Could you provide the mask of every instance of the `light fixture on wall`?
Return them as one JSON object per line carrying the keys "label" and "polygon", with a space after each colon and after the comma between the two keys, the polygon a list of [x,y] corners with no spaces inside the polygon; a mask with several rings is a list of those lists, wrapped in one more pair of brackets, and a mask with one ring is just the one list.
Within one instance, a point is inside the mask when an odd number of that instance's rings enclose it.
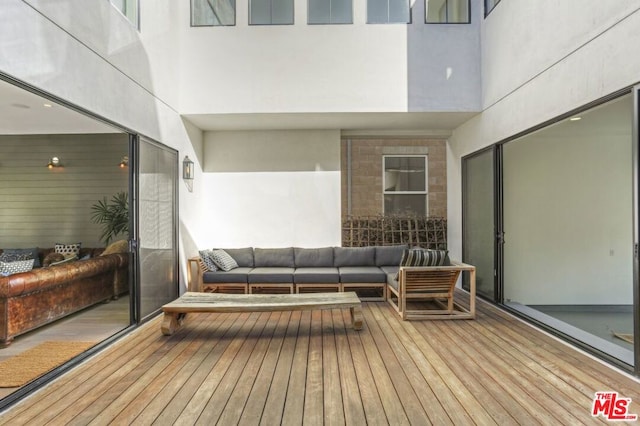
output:
{"label": "light fixture on wall", "polygon": [[128,167],[129,159],[129,157],[125,155],[124,157],[123,155],[121,162],[120,161],[119,166],[120,168],[124,168]]}
{"label": "light fixture on wall", "polygon": [[59,157],[55,157],[55,156],[51,158],[50,159],[47,165],[48,168],[51,169],[58,167],[62,167],[62,163],[60,161]]}
{"label": "light fixture on wall", "polygon": [[188,156],[185,156],[183,163],[183,179],[190,193],[193,189],[194,171],[194,161],[190,160]]}

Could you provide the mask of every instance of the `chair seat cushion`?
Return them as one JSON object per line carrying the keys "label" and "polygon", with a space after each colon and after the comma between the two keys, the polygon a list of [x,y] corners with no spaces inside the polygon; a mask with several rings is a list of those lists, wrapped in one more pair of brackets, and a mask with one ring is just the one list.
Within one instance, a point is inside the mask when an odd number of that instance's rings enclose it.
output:
{"label": "chair seat cushion", "polygon": [[386,275],[386,283],[397,291],[399,287],[398,281],[397,281],[396,277],[399,271],[399,266],[381,266],[380,268]]}
{"label": "chair seat cushion", "polygon": [[225,271],[205,272],[203,275],[203,283],[209,283],[213,284],[220,283],[247,283],[248,275],[252,268],[244,267],[239,267],[226,272]]}
{"label": "chair seat cushion", "polygon": [[345,266],[339,268],[340,280],[343,283],[385,283],[387,277],[383,270],[375,266]]}
{"label": "chair seat cushion", "polygon": [[251,270],[248,277],[249,284],[253,284],[258,283],[258,284],[277,283],[293,283],[294,268],[286,267],[258,267]]}
{"label": "chair seat cushion", "polygon": [[332,267],[306,267],[302,268],[296,268],[294,275],[294,283],[298,284],[307,283],[339,283],[339,273],[338,268]]}

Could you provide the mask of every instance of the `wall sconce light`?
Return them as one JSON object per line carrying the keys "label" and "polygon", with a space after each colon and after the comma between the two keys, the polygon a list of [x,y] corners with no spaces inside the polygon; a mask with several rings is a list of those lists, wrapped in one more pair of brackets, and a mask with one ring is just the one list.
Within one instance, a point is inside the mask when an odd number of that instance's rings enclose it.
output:
{"label": "wall sconce light", "polygon": [[185,156],[183,163],[183,179],[189,191],[191,193],[193,189],[194,171],[194,161],[190,160],[188,156]]}
{"label": "wall sconce light", "polygon": [[52,169],[56,167],[62,167],[62,165],[59,158],[57,157],[52,157],[49,161],[47,165],[48,169]]}
{"label": "wall sconce light", "polygon": [[194,178],[194,162],[190,160],[188,156],[185,156],[184,160],[183,161],[183,179],[186,180],[193,180]]}
{"label": "wall sconce light", "polygon": [[128,167],[129,159],[129,157],[127,156],[123,156],[121,162],[120,161],[119,166],[120,168],[124,168]]}

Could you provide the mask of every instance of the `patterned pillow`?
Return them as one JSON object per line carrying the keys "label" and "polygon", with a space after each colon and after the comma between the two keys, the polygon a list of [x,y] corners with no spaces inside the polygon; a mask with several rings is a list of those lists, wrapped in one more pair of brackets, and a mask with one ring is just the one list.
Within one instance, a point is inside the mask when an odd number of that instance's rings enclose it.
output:
{"label": "patterned pillow", "polygon": [[200,250],[199,253],[202,260],[208,271],[217,271],[218,269],[211,256],[212,252],[212,250]]}
{"label": "patterned pillow", "polygon": [[3,253],[0,257],[5,256],[15,255],[16,257],[12,260],[8,260],[0,259],[1,260],[6,262],[18,260],[25,260],[34,259],[34,268],[40,267],[39,250],[36,246],[35,248],[19,249],[4,249]]}
{"label": "patterned pillow", "polygon": [[223,250],[213,250],[210,255],[213,261],[218,268],[226,272],[231,270],[237,268],[238,266],[237,262],[227,253]]}
{"label": "patterned pillow", "polygon": [[7,263],[12,262],[21,261],[33,259],[32,255],[28,253],[21,253],[3,252],[0,256],[0,261],[3,262]]}
{"label": "patterned pillow", "polygon": [[80,243],[70,244],[66,244],[56,243],[55,246],[54,250],[56,253],[60,253],[64,255],[73,254],[74,254],[79,257],[81,247],[81,243],[79,242]]}
{"label": "patterned pillow", "polygon": [[33,269],[34,259],[28,259],[30,260],[25,260],[10,262],[0,262],[0,275],[6,276],[18,273],[31,271]]}
{"label": "patterned pillow", "polygon": [[[400,266],[441,266],[448,265],[448,251],[446,250],[409,249],[403,251]],[[399,278],[399,272],[395,277],[397,281]]]}

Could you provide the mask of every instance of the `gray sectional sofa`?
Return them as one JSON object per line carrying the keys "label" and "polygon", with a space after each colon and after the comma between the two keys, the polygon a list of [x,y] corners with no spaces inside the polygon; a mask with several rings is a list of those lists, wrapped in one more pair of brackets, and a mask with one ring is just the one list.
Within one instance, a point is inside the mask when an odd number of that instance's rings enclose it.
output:
{"label": "gray sectional sofa", "polygon": [[[210,271],[200,257],[189,258],[189,287],[191,291],[236,291],[244,293],[273,292],[282,292],[295,293],[314,291],[356,291],[362,300],[385,300],[385,287],[387,283],[397,286],[396,278],[403,252],[408,245],[394,246],[300,248],[296,247],[280,248],[248,248],[224,249],[237,263],[239,267],[226,271]],[[191,279],[193,264],[197,266],[195,280]]]}

